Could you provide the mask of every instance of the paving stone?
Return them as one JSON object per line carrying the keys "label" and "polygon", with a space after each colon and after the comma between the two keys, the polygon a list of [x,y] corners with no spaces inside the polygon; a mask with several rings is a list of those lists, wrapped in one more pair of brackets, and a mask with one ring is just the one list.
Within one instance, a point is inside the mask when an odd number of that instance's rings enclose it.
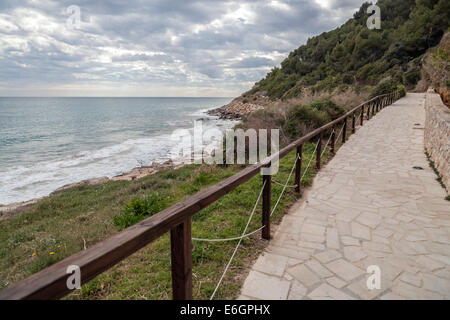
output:
{"label": "paving stone", "polygon": [[374,230],[374,234],[381,237],[388,238],[394,233],[392,230],[379,226]]}
{"label": "paving stone", "polygon": [[333,276],[333,275],[331,272],[318,262],[314,260],[310,260],[308,261],[304,264],[321,278],[325,278]]}
{"label": "paving stone", "polygon": [[326,244],[327,248],[334,249],[339,249],[340,247],[339,243],[338,230],[335,228],[327,228],[326,235]]}
{"label": "paving stone", "polygon": [[331,277],[326,279],[326,281],[331,285],[338,289],[339,289],[347,285],[347,283],[337,277]]}
{"label": "paving stone", "polygon": [[251,271],[245,282],[243,286],[242,295],[259,299],[268,300],[284,300],[287,298],[290,286],[290,282],[286,280],[282,280],[279,278],[270,276],[260,273],[256,271]]}
{"label": "paving stone", "polygon": [[416,260],[418,265],[428,270],[432,271],[445,267],[445,264],[435,260],[422,255]]}
{"label": "paving stone", "polygon": [[307,292],[307,288],[297,281],[294,280],[292,283],[289,293],[288,298],[290,300],[300,300],[304,298]]}
{"label": "paving stone", "polygon": [[342,236],[341,238],[341,242],[342,242],[344,246],[360,246],[360,240],[349,236]]}
{"label": "paving stone", "polygon": [[344,254],[345,258],[351,262],[355,262],[367,257],[367,255],[360,247],[354,246],[348,246],[344,247]]}
{"label": "paving stone", "polygon": [[314,255],[314,257],[322,263],[327,263],[333,260],[334,260],[338,259],[342,257],[342,254],[339,252],[335,250],[326,250],[328,251],[321,252]]}
{"label": "paving stone", "polygon": [[319,250],[323,250],[325,249],[325,245],[318,243],[314,242],[300,241],[296,244],[300,247],[312,249]]}
{"label": "paving stone", "polygon": [[380,297],[381,300],[406,300],[405,298],[401,296],[391,292],[385,294]]}
{"label": "paving stone", "polygon": [[271,253],[292,258],[297,259],[302,261],[307,259],[311,256],[305,252],[298,249],[285,248],[276,246],[269,246],[266,251],[270,253]]}
{"label": "paving stone", "polygon": [[341,259],[330,262],[326,266],[327,268],[334,273],[343,279],[347,281],[349,281],[365,273],[364,271],[352,264],[342,259]]}
{"label": "paving stone", "polygon": [[325,233],[325,229],[327,229],[323,226],[318,225],[314,224],[309,224],[305,223],[302,227],[301,232],[313,234],[318,235],[324,235]]}
{"label": "paving stone", "polygon": [[356,222],[352,222],[351,224],[351,228],[352,236],[356,238],[360,238],[362,239],[369,240],[371,239],[370,230],[367,226],[364,226]]}
{"label": "paving stone", "polygon": [[324,283],[310,293],[309,295],[307,296],[313,300],[327,300],[325,299],[334,300],[354,300],[354,298],[335,288],[329,285]]}
{"label": "paving stone", "polygon": [[314,273],[304,265],[299,265],[289,269],[288,270],[287,272],[302,284],[307,287],[310,287],[320,282],[320,278]]}
{"label": "paving stone", "polygon": [[254,270],[272,275],[282,276],[285,270],[288,261],[288,257],[276,255],[268,253],[263,253],[258,259],[253,267]]}
{"label": "paving stone", "polygon": [[407,298],[405,299],[422,300],[430,300],[441,299],[443,298],[439,294],[428,291],[421,288],[418,288],[409,284],[402,282],[398,282],[398,283],[393,285],[392,289],[393,293],[394,293],[401,296]]}
{"label": "paving stone", "polygon": [[364,212],[356,219],[356,221],[373,229],[379,225],[382,219],[381,217],[380,217],[376,214]]}
{"label": "paving stone", "polygon": [[301,233],[300,238],[300,239],[304,241],[311,242],[324,243],[325,241],[325,236],[319,235],[310,234],[306,233]]}
{"label": "paving stone", "polygon": [[421,277],[414,275],[410,273],[403,273],[400,278],[400,280],[407,283],[417,287],[421,287],[422,283]]}
{"label": "paving stone", "polygon": [[391,253],[392,251],[390,247],[390,246],[381,243],[364,241],[362,247],[366,250],[378,251],[382,252]]}
{"label": "paving stone", "polygon": [[440,278],[430,274],[424,274],[423,277],[424,288],[430,291],[436,292],[446,297],[446,298],[450,298],[450,281],[446,279]]}
{"label": "paving stone", "polygon": [[370,300],[374,299],[381,294],[384,290],[385,286],[384,287],[382,283],[380,286],[380,289],[369,289],[367,285],[367,280],[370,275],[369,274],[367,278],[365,277],[361,279],[350,284],[347,288],[359,297],[364,300]]}

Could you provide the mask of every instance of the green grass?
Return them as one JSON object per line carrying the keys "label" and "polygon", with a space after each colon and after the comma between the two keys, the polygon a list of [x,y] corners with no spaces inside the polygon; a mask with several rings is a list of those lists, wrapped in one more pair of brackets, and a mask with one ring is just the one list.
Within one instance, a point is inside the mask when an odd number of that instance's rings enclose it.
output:
{"label": "green grass", "polygon": [[[116,226],[113,221],[133,199],[143,199],[155,193],[164,201],[164,207],[169,206],[242,170],[243,166],[223,166],[189,165],[178,169],[165,171],[130,182],[123,181],[111,182],[96,186],[77,187],[60,192],[37,203],[25,212],[0,222],[0,289],[20,280],[116,233],[123,227],[120,223]],[[70,295],[67,299],[171,299],[170,239],[166,234],[88,283]],[[199,238],[225,238],[239,236],[243,230],[262,184],[261,175],[257,176],[195,215],[192,220],[192,236]],[[209,299],[236,243],[234,242],[214,243],[194,242],[193,259],[193,294],[195,299]],[[230,299],[236,297],[251,265],[267,244],[258,233],[243,242],[215,298]],[[288,187],[271,221],[276,224],[299,197]],[[281,160],[279,173],[273,178],[280,182],[286,181],[295,159],[295,152],[291,153]],[[261,218],[261,203],[258,208],[248,231],[259,229]],[[306,186],[310,185],[315,174],[314,160],[302,184]],[[304,146],[304,168],[315,146],[309,143]],[[272,183],[272,205],[276,201],[283,187]],[[324,163],[329,160],[330,155],[326,152],[322,159]]]}
{"label": "green grass", "polygon": [[[436,175],[437,177],[436,179],[443,189],[447,191],[447,189],[442,179],[442,176],[436,167],[434,162],[431,158],[431,157],[427,151],[425,151],[425,154],[428,160],[429,164],[429,165]],[[450,201],[450,196],[447,196],[445,199],[448,201]]]}

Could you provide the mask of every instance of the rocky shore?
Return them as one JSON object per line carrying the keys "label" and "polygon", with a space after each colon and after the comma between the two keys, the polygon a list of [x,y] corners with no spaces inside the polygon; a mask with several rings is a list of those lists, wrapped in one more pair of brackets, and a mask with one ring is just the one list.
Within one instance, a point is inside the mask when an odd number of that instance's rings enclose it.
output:
{"label": "rocky shore", "polygon": [[[85,180],[78,182],[65,185],[55,190],[50,195],[51,196],[61,191],[76,187],[98,185],[106,183],[110,181],[131,181],[142,178],[146,176],[151,175],[163,170],[174,169],[184,166],[182,164],[177,165],[171,159],[163,163],[155,163],[149,166],[145,166],[137,167],[128,172],[122,174],[111,178],[105,177],[94,178]],[[49,197],[45,196],[26,201],[13,203],[6,205],[0,205],[0,221],[25,211],[32,205],[43,199]]]}
{"label": "rocky shore", "polygon": [[[174,169],[184,166],[181,164],[175,164],[171,159],[163,163],[155,163],[149,166],[140,166],[120,175],[111,178],[107,177],[102,177],[89,179],[78,182],[65,185],[52,192],[49,197],[61,191],[76,187],[98,185],[106,183],[110,181],[131,181],[142,178],[146,176],[151,175],[163,170]],[[228,104],[219,108],[206,112],[210,115],[218,116],[221,119],[237,120],[249,115],[251,113],[265,108],[269,101],[268,97],[260,95],[250,97],[241,96],[235,99]],[[0,221],[25,211],[31,206],[39,201],[49,196],[45,196],[26,201],[13,203],[6,205],[0,204]]]}
{"label": "rocky shore", "polygon": [[254,97],[254,101],[250,102],[243,96],[236,98],[228,104],[219,108],[211,110],[207,112],[210,115],[218,116],[221,119],[232,119],[230,120],[240,119],[246,116],[255,111],[264,109],[270,98],[264,96]]}

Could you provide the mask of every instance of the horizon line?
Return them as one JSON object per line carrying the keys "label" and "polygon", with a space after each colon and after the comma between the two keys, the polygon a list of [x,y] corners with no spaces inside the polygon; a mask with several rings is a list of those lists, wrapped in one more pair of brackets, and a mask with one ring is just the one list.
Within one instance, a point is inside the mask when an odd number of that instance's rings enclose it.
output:
{"label": "horizon line", "polygon": [[0,96],[0,98],[233,98],[235,97],[213,96]]}

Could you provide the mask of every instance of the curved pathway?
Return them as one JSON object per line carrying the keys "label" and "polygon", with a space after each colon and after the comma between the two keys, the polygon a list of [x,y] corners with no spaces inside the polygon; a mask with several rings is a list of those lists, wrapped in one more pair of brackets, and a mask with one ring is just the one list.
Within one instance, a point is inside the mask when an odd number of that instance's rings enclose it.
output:
{"label": "curved pathway", "polygon": [[[404,98],[384,109],[357,131],[339,150],[336,155],[317,175],[311,188],[282,221],[269,245],[251,269],[242,290],[240,299],[450,299],[450,202],[445,200],[446,193],[436,180],[436,176],[430,167],[424,153],[423,128],[425,119],[424,104],[425,94],[409,94]],[[380,288],[368,289],[367,281],[376,286],[377,267],[380,272]],[[376,269],[367,271],[369,265]]]}

